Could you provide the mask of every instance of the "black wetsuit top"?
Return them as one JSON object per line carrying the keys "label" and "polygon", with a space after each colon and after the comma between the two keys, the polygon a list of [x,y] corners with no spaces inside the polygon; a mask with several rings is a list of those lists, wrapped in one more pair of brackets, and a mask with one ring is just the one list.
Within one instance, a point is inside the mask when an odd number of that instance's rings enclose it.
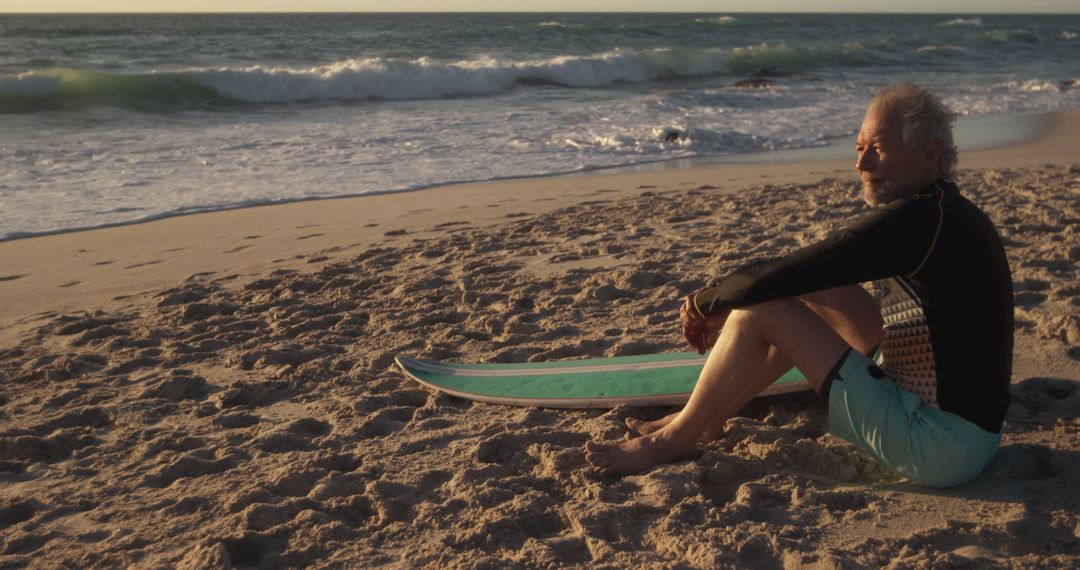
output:
{"label": "black wetsuit top", "polygon": [[1013,340],[1013,302],[1010,270],[1001,240],[988,217],[962,195],[951,182],[939,181],[909,198],[897,200],[862,217],[822,241],[778,259],[741,268],[713,287],[695,293],[694,300],[702,315],[850,284],[878,280],[884,292],[881,302],[884,330],[882,368],[901,386],[917,394],[925,403],[958,415],[991,432],[999,432],[1009,401]]}

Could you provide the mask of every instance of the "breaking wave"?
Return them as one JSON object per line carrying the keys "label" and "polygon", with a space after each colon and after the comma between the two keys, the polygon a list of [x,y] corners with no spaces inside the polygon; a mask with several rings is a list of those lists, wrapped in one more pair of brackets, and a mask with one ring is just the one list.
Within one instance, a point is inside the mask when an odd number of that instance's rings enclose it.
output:
{"label": "breaking wave", "polygon": [[[313,67],[290,67],[265,64],[240,67],[205,67],[141,73],[42,67],[40,61],[15,73],[0,73],[0,114],[76,110],[105,106],[142,111],[167,112],[174,109],[215,108],[249,104],[278,104],[333,101],[416,100],[495,95],[540,84],[574,88],[600,88],[625,83],[644,83],[715,75],[748,76],[765,70],[781,75],[811,70],[859,68],[868,65],[904,64],[894,58],[895,49],[851,41],[811,48],[781,43],[762,43],[733,48],[616,50],[588,55],[564,55],[528,60],[488,57],[452,61],[427,57],[412,59],[380,57],[346,59]],[[990,43],[1039,41],[1027,30],[992,30]],[[936,50],[938,59],[952,53],[965,58],[971,55],[964,47],[914,45],[910,48],[924,53]],[[556,28],[556,21],[542,23]]]}
{"label": "breaking wave", "polygon": [[311,68],[291,68],[256,65],[242,68],[202,68],[179,71],[126,74],[67,69],[34,70],[0,79],[0,113],[79,109],[102,105],[143,108],[241,103],[281,103],[338,100],[354,101],[376,99],[405,100],[500,94],[520,85],[542,83],[574,88],[607,86],[624,82],[643,82],[729,72],[729,59],[742,60],[743,54],[721,50],[659,50],[617,51],[591,56],[563,56],[533,61],[510,61],[488,58],[451,62],[423,58],[412,60],[381,58],[351,59]]}
{"label": "breaking wave", "polygon": [[974,18],[957,18],[946,21],[939,24],[939,27],[981,27],[983,24],[981,18],[976,17]]}

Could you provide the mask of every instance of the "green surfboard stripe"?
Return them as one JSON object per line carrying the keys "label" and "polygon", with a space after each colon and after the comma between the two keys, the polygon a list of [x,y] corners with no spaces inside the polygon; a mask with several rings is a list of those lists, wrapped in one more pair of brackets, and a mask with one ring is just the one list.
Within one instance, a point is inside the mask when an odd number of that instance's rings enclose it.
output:
{"label": "green surfboard stripe", "polygon": [[[575,368],[611,365],[641,364],[701,359],[695,352],[638,356],[545,363],[505,364],[467,364],[420,361],[466,373],[472,371],[500,371],[513,374],[506,376],[486,376],[435,373],[408,366],[403,366],[409,374],[438,387],[454,391],[492,397],[522,399],[580,399],[613,398],[676,394],[687,394],[692,391],[702,367],[701,363],[689,363],[684,366],[635,370],[582,371]],[[796,369],[791,369],[773,384],[801,383],[806,378]],[[564,368],[566,373],[551,373]],[[534,374],[543,370],[546,374]]]}
{"label": "green surfboard stripe", "polygon": [[682,352],[600,358],[536,363],[481,363],[477,364],[437,362],[438,365],[466,370],[470,369],[489,370],[528,370],[562,368],[573,368],[612,365],[669,362],[683,360],[693,361],[706,358],[694,352]]}

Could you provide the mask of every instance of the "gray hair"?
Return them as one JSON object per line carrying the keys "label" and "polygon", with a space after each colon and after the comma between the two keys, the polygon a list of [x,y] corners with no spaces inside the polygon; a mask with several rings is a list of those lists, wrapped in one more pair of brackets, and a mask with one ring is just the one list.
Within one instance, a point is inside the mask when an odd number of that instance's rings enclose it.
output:
{"label": "gray hair", "polygon": [[902,120],[902,135],[905,146],[912,151],[922,151],[936,138],[942,145],[942,151],[938,166],[940,175],[944,178],[951,179],[954,175],[958,161],[957,150],[953,138],[952,127],[957,115],[934,94],[927,90],[912,83],[905,83],[887,86],[876,93],[870,104],[870,108],[876,108],[886,113],[898,112]]}

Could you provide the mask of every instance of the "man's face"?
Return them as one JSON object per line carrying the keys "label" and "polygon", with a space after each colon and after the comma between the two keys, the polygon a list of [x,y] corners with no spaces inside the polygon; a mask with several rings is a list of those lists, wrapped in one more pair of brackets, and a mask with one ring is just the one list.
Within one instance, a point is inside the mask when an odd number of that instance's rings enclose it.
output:
{"label": "man's face", "polygon": [[897,113],[887,114],[872,106],[866,114],[856,142],[857,161],[856,168],[863,184],[863,198],[871,206],[883,205],[921,190],[924,177],[924,162],[919,152],[908,149],[903,143],[901,119]]}

